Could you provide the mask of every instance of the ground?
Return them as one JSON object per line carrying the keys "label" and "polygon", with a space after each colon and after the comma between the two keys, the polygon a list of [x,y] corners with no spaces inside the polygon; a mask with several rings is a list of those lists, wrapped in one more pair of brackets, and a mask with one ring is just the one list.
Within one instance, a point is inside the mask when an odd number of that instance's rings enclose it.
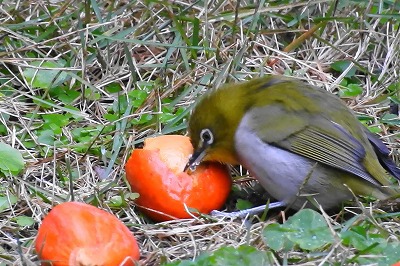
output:
{"label": "ground", "polygon": [[[398,163],[398,119],[400,54],[399,7],[398,1],[210,1],[1,1],[0,6],[0,140],[20,152],[25,165],[19,173],[3,171],[0,179],[0,265],[35,265],[39,263],[33,244],[40,222],[52,206],[72,199],[93,204],[114,214],[131,229],[141,246],[141,265],[153,265],[195,258],[205,251],[212,252],[222,247],[248,245],[265,250],[270,259],[267,264],[327,265],[384,263],[378,259],[392,253],[392,263],[398,258],[393,253],[399,242],[399,226],[398,213],[387,213],[366,203],[344,208],[339,214],[322,215],[336,240],[312,251],[297,246],[276,251],[265,243],[262,233],[266,225],[282,220],[282,213],[275,213],[264,220],[223,219],[197,218],[160,223],[154,223],[142,215],[129,197],[129,188],[125,179],[124,165],[133,148],[140,146],[145,138],[157,134],[185,134],[188,116],[197,98],[207,90],[228,82],[233,82],[271,73],[292,76],[338,94],[357,114],[362,122],[388,145],[394,160]],[[237,178],[235,187],[246,186],[245,190],[256,182]],[[246,175],[245,169],[232,169],[235,176]],[[9,156],[1,153],[3,163]],[[345,230],[351,237],[342,236]]]}

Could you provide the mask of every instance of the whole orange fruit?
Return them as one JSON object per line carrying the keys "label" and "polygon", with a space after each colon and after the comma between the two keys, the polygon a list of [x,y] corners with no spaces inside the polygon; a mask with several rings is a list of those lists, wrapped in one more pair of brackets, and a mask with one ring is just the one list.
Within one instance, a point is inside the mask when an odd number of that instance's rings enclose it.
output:
{"label": "whole orange fruit", "polygon": [[43,220],[38,232],[35,245],[36,251],[43,265],[63,266],[68,265],[76,266],[103,265],[116,265],[131,266],[135,265],[134,261],[139,259],[139,249],[135,238],[126,226],[113,215],[105,211],[84,203],[74,202],[67,202],[55,206]]}
{"label": "whole orange fruit", "polygon": [[201,213],[208,213],[213,210],[221,208],[225,202],[229,194],[232,183],[228,168],[224,165],[217,163],[208,163],[200,164],[194,172],[187,173],[183,171],[189,157],[193,153],[193,148],[188,137],[177,135],[166,135],[147,139],[146,138],[143,149],[135,149],[127,162],[125,166],[126,176],[132,190],[139,193],[140,195],[136,202],[143,212],[156,221],[162,221],[180,218],[190,218],[191,216],[185,208],[185,204],[188,208],[193,208],[197,210]]}

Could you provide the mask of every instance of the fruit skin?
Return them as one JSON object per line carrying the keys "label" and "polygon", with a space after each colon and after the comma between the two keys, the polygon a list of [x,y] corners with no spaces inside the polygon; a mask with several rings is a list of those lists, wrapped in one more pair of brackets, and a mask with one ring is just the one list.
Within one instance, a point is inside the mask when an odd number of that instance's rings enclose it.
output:
{"label": "fruit skin", "polygon": [[139,260],[140,255],[138,245],[135,238],[126,226],[113,215],[88,204],[76,202],[67,202],[55,206],[43,220],[38,232],[35,244],[35,248],[42,265],[64,266],[65,265],[122,265],[126,266],[135,264],[132,260]]}
{"label": "fruit skin", "polygon": [[189,174],[183,171],[185,165],[189,157],[193,150],[188,137],[177,135],[167,135],[146,139],[144,149],[135,149],[127,162],[125,167],[127,180],[130,184],[132,191],[140,193],[140,195],[136,202],[143,212],[156,221],[164,221],[174,219],[191,218],[191,216],[185,209],[184,203],[189,208],[193,208],[197,210],[201,213],[208,213],[213,210],[221,208],[225,202],[230,192],[232,181],[227,167],[218,163],[208,163],[199,165],[195,171]]}
{"label": "fruit skin", "polygon": [[317,209],[319,204],[325,209],[335,208],[344,201],[352,199],[354,195],[371,196],[381,199],[398,196],[400,191],[390,180],[394,178],[400,179],[400,170],[390,158],[388,148],[363,125],[359,121],[350,109],[335,95],[292,78],[281,76],[267,75],[246,82],[226,85],[218,89],[209,91],[197,104],[190,117],[188,129],[195,151],[189,160],[188,167],[193,166],[202,161],[215,161],[233,164],[241,164],[255,177],[269,194],[283,204],[297,210],[304,207],[304,203]]}

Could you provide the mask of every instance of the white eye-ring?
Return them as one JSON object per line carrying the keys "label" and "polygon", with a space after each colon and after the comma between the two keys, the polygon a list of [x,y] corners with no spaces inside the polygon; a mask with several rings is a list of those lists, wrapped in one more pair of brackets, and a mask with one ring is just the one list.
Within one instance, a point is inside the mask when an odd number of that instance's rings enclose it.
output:
{"label": "white eye-ring", "polygon": [[203,129],[200,133],[200,138],[202,142],[208,144],[206,145],[210,145],[214,142],[214,138],[213,134],[210,129],[206,128],[207,129]]}

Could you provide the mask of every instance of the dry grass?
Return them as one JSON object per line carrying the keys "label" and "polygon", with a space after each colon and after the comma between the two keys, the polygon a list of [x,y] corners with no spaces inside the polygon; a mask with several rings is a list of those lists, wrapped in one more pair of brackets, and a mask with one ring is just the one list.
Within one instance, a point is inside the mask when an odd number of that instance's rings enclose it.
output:
{"label": "dry grass", "polygon": [[[158,115],[167,99],[171,99],[174,105],[189,110],[198,96],[208,89],[229,81],[242,80],[268,73],[289,74],[336,92],[350,67],[341,74],[333,74],[330,70],[331,63],[347,59],[364,71],[358,77],[364,88],[364,94],[347,102],[355,111],[373,118],[370,124],[380,126],[383,140],[394,150],[399,147],[395,136],[399,128],[386,126],[378,120],[388,110],[389,102],[380,100],[387,87],[399,81],[400,57],[400,39],[399,22],[380,16],[371,17],[374,2],[338,6],[333,15],[334,3],[330,1],[300,1],[290,4],[256,6],[252,1],[241,1],[239,10],[235,1],[213,1],[207,6],[198,1],[101,1],[85,10],[83,1],[3,1],[0,5],[0,93],[4,92],[0,105],[0,121],[5,125],[7,133],[0,139],[21,151],[26,161],[26,170],[19,177],[0,178],[0,194],[18,196],[18,202],[0,213],[0,265],[32,265],[39,264],[32,245],[41,220],[53,205],[71,199],[72,194],[77,201],[94,200],[100,207],[112,212],[131,228],[140,243],[143,265],[158,265],[162,261],[173,261],[194,258],[206,250],[212,251],[223,246],[238,246],[246,243],[261,248],[265,248],[259,234],[266,222],[249,223],[239,220],[211,220],[203,218],[156,224],[150,223],[137,213],[132,202],[125,208],[111,208],[112,198],[129,189],[123,179],[124,171],[123,166],[133,147],[140,144],[145,137],[158,133],[185,133],[185,125],[157,122],[132,125],[127,121],[149,114]],[[42,88],[35,88],[23,73],[32,62],[52,61],[58,64],[61,58],[68,63],[60,68],[69,74],[68,87],[81,93],[70,105],[76,108],[74,115],[77,119],[62,128],[62,134],[69,144],[56,146],[40,143],[39,137],[43,113],[65,113],[65,105]],[[107,86],[118,83],[123,94],[139,88],[143,84],[157,84],[139,108],[130,107],[118,121],[110,122],[103,117],[117,101],[118,94],[108,92]],[[337,242],[324,255],[313,258],[299,252],[289,255],[299,258],[299,265],[316,265],[322,263],[343,262],[355,253]],[[98,136],[85,142],[104,154],[75,150],[79,144],[71,133],[75,128],[113,126],[109,132],[99,132]],[[286,46],[320,21],[319,28],[309,37],[297,43],[295,49],[283,53]],[[13,218],[22,215],[33,217],[35,225],[20,227]],[[397,235],[399,224],[394,221],[380,225]],[[37,102],[41,100],[54,100],[55,105],[46,109],[40,108]],[[292,22],[287,18],[295,14],[302,19],[301,23]],[[191,38],[198,25],[198,41]],[[73,179],[72,186],[61,179]],[[275,265],[283,263],[276,255]],[[26,146],[27,140],[35,145]],[[336,223],[327,218],[330,224]]]}

